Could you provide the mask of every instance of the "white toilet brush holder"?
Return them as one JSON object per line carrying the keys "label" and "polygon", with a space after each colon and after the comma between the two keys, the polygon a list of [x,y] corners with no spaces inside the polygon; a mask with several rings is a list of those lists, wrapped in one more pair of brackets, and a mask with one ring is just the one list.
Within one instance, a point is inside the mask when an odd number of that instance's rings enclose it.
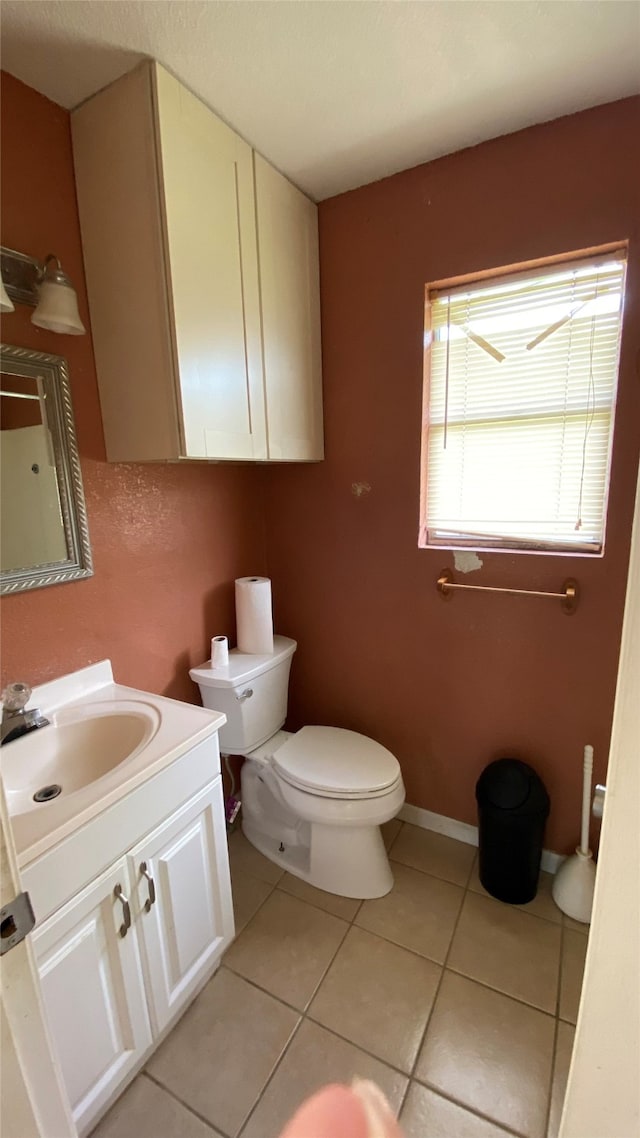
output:
{"label": "white toilet brush holder", "polygon": [[590,923],[595,884],[596,869],[592,853],[589,847],[589,817],[591,796],[593,753],[593,747],[586,745],[584,751],[582,813],[581,841],[574,854],[567,858],[555,875],[552,887],[552,895],[555,902],[566,915],[582,923]]}

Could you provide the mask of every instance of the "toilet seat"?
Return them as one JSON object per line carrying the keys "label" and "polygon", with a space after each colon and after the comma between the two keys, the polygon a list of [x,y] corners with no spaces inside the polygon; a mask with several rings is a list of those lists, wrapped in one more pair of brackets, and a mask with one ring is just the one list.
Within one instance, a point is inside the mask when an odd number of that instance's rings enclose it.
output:
{"label": "toilet seat", "polygon": [[387,794],[396,787],[401,777],[400,767],[395,757],[384,747],[364,735],[345,729],[321,726],[305,726],[276,750],[273,756],[273,767],[283,780],[297,789],[324,797],[347,799],[363,799]]}

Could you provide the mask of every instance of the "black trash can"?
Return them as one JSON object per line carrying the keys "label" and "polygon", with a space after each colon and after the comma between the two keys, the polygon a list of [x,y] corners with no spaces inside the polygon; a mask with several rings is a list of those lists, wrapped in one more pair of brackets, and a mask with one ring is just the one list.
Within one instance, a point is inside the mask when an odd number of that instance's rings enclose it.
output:
{"label": "black trash can", "polygon": [[511,904],[525,904],[536,896],[545,827],[550,805],[548,793],[540,777],[528,764],[516,759],[506,758],[491,762],[483,771],[476,785],[476,795],[479,823],[479,873],[481,884],[495,898]]}

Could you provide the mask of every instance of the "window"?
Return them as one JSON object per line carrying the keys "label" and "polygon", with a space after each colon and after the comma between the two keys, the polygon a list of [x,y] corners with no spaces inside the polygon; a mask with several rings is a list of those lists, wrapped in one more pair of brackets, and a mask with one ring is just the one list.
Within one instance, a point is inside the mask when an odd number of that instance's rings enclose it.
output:
{"label": "window", "polygon": [[422,454],[420,545],[599,553],[603,548],[626,258],[625,249],[454,286],[427,289],[425,348],[425,409]]}

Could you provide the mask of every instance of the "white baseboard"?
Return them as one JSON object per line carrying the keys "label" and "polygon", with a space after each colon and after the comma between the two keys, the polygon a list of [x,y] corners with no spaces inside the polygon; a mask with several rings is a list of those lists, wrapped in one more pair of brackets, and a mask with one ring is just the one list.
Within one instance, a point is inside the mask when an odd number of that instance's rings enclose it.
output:
{"label": "white baseboard", "polygon": [[541,870],[554,874],[555,874],[565,859],[565,856],[552,851],[543,849],[541,860]]}
{"label": "white baseboard", "polygon": [[[398,815],[401,820],[431,831],[436,832],[474,846],[478,847],[478,827],[405,803]],[[549,850],[542,850],[541,869],[546,872],[555,873],[564,859],[562,855]]]}

